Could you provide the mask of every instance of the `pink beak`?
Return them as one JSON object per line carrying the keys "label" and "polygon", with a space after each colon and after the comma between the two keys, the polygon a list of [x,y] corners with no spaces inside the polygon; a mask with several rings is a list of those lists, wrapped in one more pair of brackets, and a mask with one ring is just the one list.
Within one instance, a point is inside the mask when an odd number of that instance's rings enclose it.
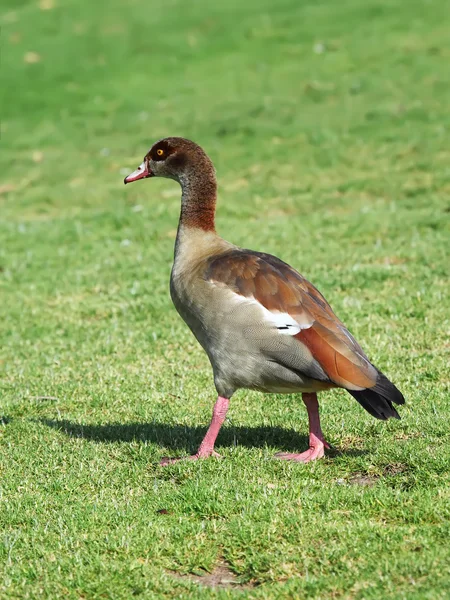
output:
{"label": "pink beak", "polygon": [[153,172],[148,168],[145,160],[137,169],[127,176],[124,180],[124,184],[126,184],[137,180],[154,176]]}

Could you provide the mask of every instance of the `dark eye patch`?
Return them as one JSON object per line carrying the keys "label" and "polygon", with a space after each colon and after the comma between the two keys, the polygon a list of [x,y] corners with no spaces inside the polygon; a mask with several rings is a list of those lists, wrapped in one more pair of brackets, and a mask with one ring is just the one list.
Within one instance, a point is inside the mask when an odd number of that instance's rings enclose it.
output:
{"label": "dark eye patch", "polygon": [[153,146],[149,153],[149,157],[154,161],[160,161],[165,160],[171,153],[172,155],[173,150],[168,144],[165,140],[164,140]]}

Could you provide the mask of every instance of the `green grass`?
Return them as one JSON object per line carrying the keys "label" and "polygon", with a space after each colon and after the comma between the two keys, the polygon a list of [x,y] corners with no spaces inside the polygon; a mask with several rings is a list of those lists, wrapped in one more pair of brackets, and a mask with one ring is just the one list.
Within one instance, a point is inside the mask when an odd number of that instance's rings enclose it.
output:
{"label": "green grass", "polygon": [[[265,598],[320,599],[447,598],[450,585],[450,531],[449,320],[448,275],[450,191],[448,3],[444,1],[310,0],[199,2],[140,0],[100,2],[7,0],[2,3],[2,116],[0,206],[0,378],[2,422],[0,429],[0,594],[1,598]],[[341,390],[322,395],[323,430],[337,449],[324,460],[310,465],[285,464],[270,459],[275,451],[305,449],[307,417],[299,397],[260,395],[243,390],[236,395],[217,447],[225,459],[158,467],[160,457],[193,452],[203,436],[215,397],[209,362],[171,305],[168,288],[180,193],[174,182],[157,180],[123,187],[123,175],[136,167],[153,141],[165,135],[184,135],[202,144],[217,165],[220,188],[218,227],[235,244],[277,254],[307,276],[323,293],[378,366],[396,382],[407,398],[400,422],[377,423]],[[211,589],[181,575],[211,572],[223,560],[247,587]]]}

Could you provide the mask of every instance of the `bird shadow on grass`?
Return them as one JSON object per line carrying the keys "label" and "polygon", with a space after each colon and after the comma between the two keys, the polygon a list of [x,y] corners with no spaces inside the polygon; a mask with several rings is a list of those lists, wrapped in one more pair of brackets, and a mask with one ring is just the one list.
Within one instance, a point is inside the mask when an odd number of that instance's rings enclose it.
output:
{"label": "bird shadow on grass", "polygon": [[[73,438],[81,438],[99,443],[135,442],[150,443],[156,444],[166,449],[185,451],[191,453],[196,451],[206,431],[205,427],[163,423],[157,422],[121,424],[117,423],[105,424],[80,424],[65,420],[40,419],[40,422]],[[259,426],[251,427],[230,425],[222,428],[219,434],[217,445],[224,447],[242,446],[247,447],[272,447],[285,451],[297,452],[308,448],[308,437],[300,434],[293,429],[288,429],[277,426]],[[350,449],[343,451],[333,447],[328,453],[331,457],[343,454],[357,456],[365,454],[364,450]]]}

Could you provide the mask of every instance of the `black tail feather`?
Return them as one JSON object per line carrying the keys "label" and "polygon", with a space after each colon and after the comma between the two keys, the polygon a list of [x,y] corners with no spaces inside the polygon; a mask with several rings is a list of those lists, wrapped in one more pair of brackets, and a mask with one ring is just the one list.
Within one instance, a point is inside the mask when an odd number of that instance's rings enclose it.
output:
{"label": "black tail feather", "polygon": [[394,384],[389,381],[385,375],[378,371],[377,383],[374,387],[365,389],[359,391],[347,390],[363,407],[369,413],[376,418],[382,420],[386,420],[390,417],[400,419],[400,417],[393,405],[393,403],[400,405],[405,403],[404,397]]}

